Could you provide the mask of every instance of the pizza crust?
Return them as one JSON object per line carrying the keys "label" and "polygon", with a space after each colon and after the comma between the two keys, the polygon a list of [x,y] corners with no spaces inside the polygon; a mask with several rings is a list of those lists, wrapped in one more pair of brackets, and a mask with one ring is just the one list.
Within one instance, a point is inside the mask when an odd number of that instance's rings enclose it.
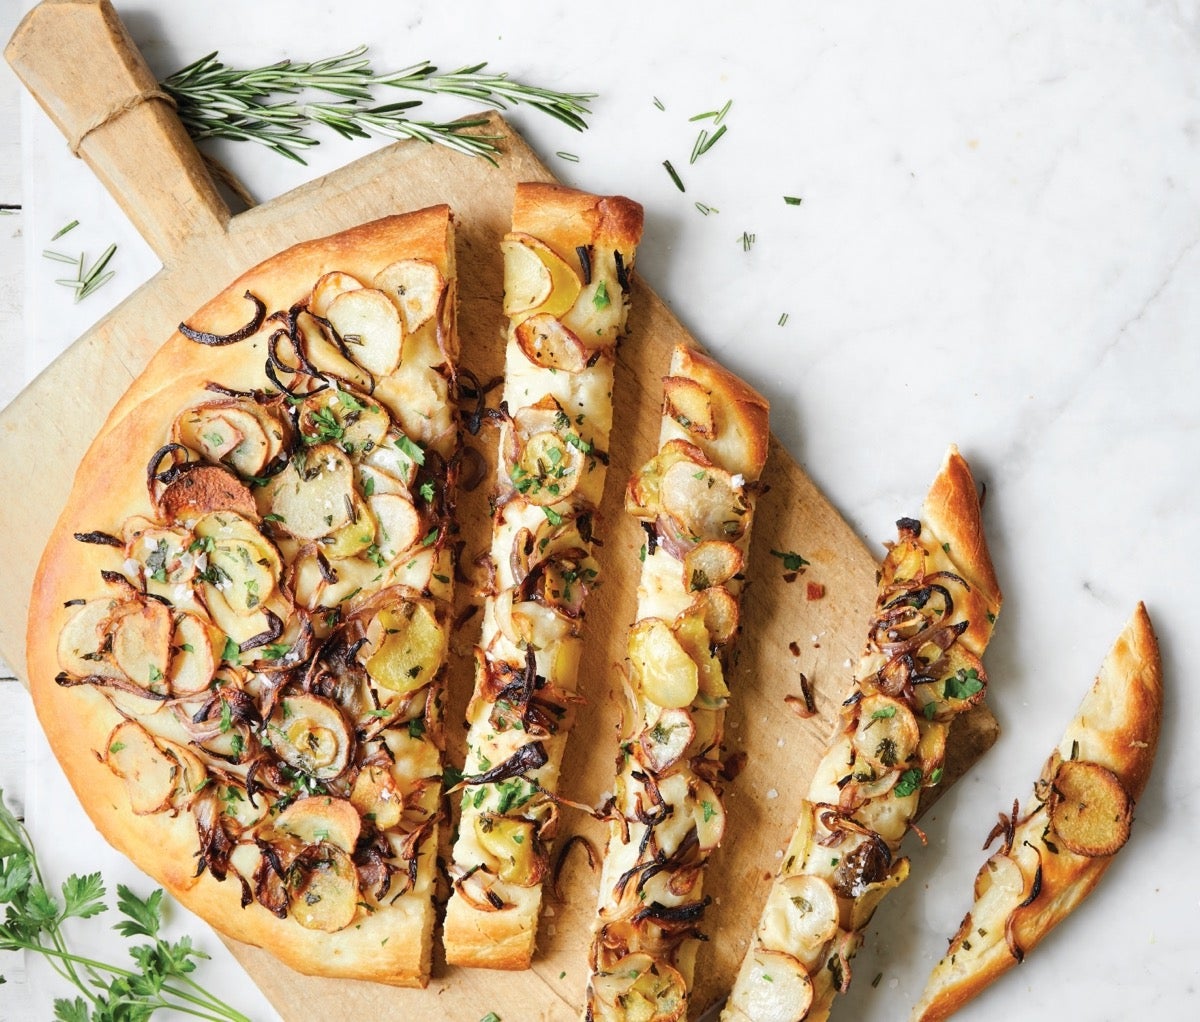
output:
{"label": "pizza crust", "polygon": [[1140,603],[1102,664],[1099,674],[1049,761],[1025,816],[1014,824],[1011,840],[981,868],[976,884],[976,901],[942,960],[934,968],[921,999],[912,1012],[912,1022],[937,1022],[951,1015],[1018,963],[1095,888],[1117,854],[1083,855],[1071,851],[1057,833],[1045,802],[1045,785],[1064,761],[1098,765],[1113,774],[1134,804],[1145,789],[1156,751],[1162,712],[1162,670],[1157,642],[1145,607]]}
{"label": "pizza crust", "polygon": [[[121,570],[121,554],[110,547],[77,542],[75,534],[99,530],[117,534],[126,518],[153,513],[146,488],[147,463],[154,449],[169,438],[172,422],[183,408],[220,397],[204,388],[209,380],[240,391],[267,386],[263,371],[270,323],[251,339],[224,347],[204,347],[177,333],[164,345],[114,408],[77,471],[73,488],[42,556],[32,592],[27,634],[28,676],[38,718],[75,792],[100,833],[188,907],[231,938],[264,947],[289,966],[308,974],[365,979],[402,986],[423,986],[429,975],[435,838],[423,843],[418,887],[387,910],[365,915],[335,934],[303,928],[290,917],[281,919],[254,901],[242,909],[239,884],[232,875],[222,883],[198,867],[199,841],[191,811],[132,815],[125,783],[103,764],[106,741],[123,714],[99,689],[86,684],[60,686],[57,639],[74,608],[67,603],[103,593],[100,570]],[[245,323],[253,309],[243,295],[250,290],[274,310],[307,298],[314,282],[324,273],[338,268],[369,282],[377,271],[400,257],[424,258],[436,265],[448,284],[443,328],[449,341],[453,338],[453,231],[449,208],[443,206],[368,223],[333,237],[301,243],[250,270],[186,320],[196,330],[230,331]],[[452,453],[455,436],[429,437],[432,449]]]}

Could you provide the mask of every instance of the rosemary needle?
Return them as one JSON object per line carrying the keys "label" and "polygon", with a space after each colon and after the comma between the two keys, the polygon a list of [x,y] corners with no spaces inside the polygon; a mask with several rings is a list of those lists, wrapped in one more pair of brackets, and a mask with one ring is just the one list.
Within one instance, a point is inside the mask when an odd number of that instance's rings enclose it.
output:
{"label": "rosemary needle", "polygon": [[79,225],[79,221],[75,218],[61,228],[53,235],[51,240],[54,241],[59,239]]}
{"label": "rosemary needle", "polygon": [[664,160],[663,165],[672,180],[680,192],[686,192],[685,187],[681,179],[669,160]]}

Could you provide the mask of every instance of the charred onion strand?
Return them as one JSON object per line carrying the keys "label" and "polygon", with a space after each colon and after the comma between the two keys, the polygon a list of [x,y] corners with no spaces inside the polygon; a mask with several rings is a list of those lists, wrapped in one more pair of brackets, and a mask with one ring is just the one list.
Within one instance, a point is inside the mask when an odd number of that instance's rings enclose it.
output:
{"label": "charred onion strand", "polygon": [[462,787],[494,783],[521,775],[527,771],[539,768],[549,761],[544,746],[539,740],[525,744],[502,763],[482,773],[474,775],[465,775],[452,791],[457,791]]}
{"label": "charred onion strand", "polygon": [[223,335],[197,330],[181,322],[178,327],[179,332],[192,341],[209,346],[222,346],[242,341],[256,333],[262,325],[266,316],[266,305],[248,289],[242,296],[255,305],[255,313],[249,322],[231,333]]}

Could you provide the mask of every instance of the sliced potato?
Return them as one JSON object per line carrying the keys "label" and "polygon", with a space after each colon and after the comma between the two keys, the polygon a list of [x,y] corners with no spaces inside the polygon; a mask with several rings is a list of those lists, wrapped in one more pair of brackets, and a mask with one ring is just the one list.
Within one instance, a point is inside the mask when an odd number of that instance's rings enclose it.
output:
{"label": "sliced potato", "polygon": [[314,796],[300,799],[288,806],[274,820],[271,830],[295,837],[307,844],[313,845],[328,842],[347,852],[353,852],[361,832],[362,822],[358,811],[350,802],[344,799],[325,796]]}
{"label": "sliced potato", "polygon": [[687,552],[683,564],[683,577],[685,589],[695,592],[718,586],[723,586],[744,569],[744,557],[741,551],[735,544],[722,540],[711,540],[701,543]]}
{"label": "sliced potato", "polygon": [[437,620],[430,606],[421,601],[406,600],[384,608],[376,614],[367,630],[367,648],[374,651],[366,658],[365,665],[370,679],[377,686],[403,694],[416,691],[431,682],[441,666],[446,654],[447,638],[444,630]]}
{"label": "sliced potato", "polygon": [[167,674],[170,665],[173,628],[170,609],[156,600],[148,600],[140,605],[127,605],[119,611],[114,620],[115,627],[112,638],[112,652],[114,661],[132,682],[159,695],[169,693]]}
{"label": "sliced potato", "polygon": [[686,709],[663,709],[654,722],[648,723],[639,737],[638,757],[658,776],[665,774],[683,755],[691,744],[696,732],[695,723],[691,714]]}
{"label": "sliced potato", "polygon": [[320,547],[321,551],[328,560],[342,560],[357,556],[369,550],[376,539],[377,523],[367,503],[355,492],[352,497],[353,511],[349,521],[325,540]]}
{"label": "sliced potato", "polygon": [[681,974],[665,962],[656,961],[650,954],[636,953],[627,955],[593,976],[589,993],[590,1017],[596,1022],[680,1022],[687,1016],[687,986]]}
{"label": "sliced potato", "polygon": [[514,330],[518,347],[530,362],[542,368],[576,374],[587,368],[591,353],[577,336],[552,315],[545,313],[538,313],[521,321]]}
{"label": "sliced potato", "polygon": [[349,360],[329,335],[328,328],[307,312],[301,312],[295,320],[304,356],[321,372],[339,377],[361,391],[372,391],[376,382],[372,374],[363,367]]}
{"label": "sliced potato", "polygon": [[772,949],[788,949],[809,969],[821,964],[813,959],[837,933],[839,922],[839,903],[836,895],[827,881],[818,876],[803,874],[788,877],[773,886],[760,920],[758,933],[764,947]]}
{"label": "sliced potato", "polygon": [[381,831],[389,830],[400,823],[404,810],[403,795],[390,769],[383,765],[369,765],[360,770],[351,791],[350,800],[355,809],[365,817],[369,816]]}
{"label": "sliced potato", "polygon": [[294,459],[291,465],[272,479],[264,491],[270,512],[278,516],[280,526],[298,538],[315,540],[331,534],[349,522],[353,505],[354,479],[352,463],[341,449],[331,444],[320,444]]}
{"label": "sliced potato", "polygon": [[159,744],[163,752],[168,758],[173,759],[179,768],[176,774],[174,790],[170,799],[170,806],[176,810],[188,807],[194,800],[196,795],[204,789],[208,775],[206,766],[190,747],[160,738]]}
{"label": "sliced potato", "polygon": [[738,600],[724,586],[712,586],[697,593],[687,611],[688,615],[701,618],[713,644],[720,646],[729,643],[737,633],[740,623],[740,612]]}
{"label": "sliced potato", "polygon": [[351,730],[337,705],[330,700],[306,693],[298,693],[282,698],[275,713],[269,721],[268,734],[273,750],[289,765],[319,779],[328,779],[338,776],[346,767],[353,744]]}
{"label": "sliced potato", "polygon": [[543,430],[517,441],[518,453],[507,471],[513,485],[528,502],[540,506],[550,506],[571,496],[579,485],[585,466],[585,457],[577,447],[569,443],[555,430]]}
{"label": "sliced potato", "polygon": [[125,720],[114,728],[109,736],[104,753],[105,762],[113,772],[125,782],[132,812],[138,815],[148,815],[165,810],[175,792],[180,765],[160,749],[149,732],[134,720]]}
{"label": "sliced potato", "polygon": [[323,318],[327,317],[329,306],[337,297],[346,292],[361,289],[364,285],[355,276],[341,271],[331,271],[321,276],[314,285],[308,306],[312,314]]}
{"label": "sliced potato", "polygon": [[376,524],[374,540],[382,557],[391,561],[424,539],[424,523],[420,514],[407,496],[399,494],[373,494],[366,502],[371,516]]}
{"label": "sliced potato", "polygon": [[385,293],[395,304],[402,317],[405,335],[414,333],[436,315],[446,285],[442,274],[432,262],[416,259],[404,259],[393,263],[381,270],[374,278],[374,286]]}
{"label": "sliced potato", "polygon": [[730,692],[725,682],[721,659],[713,653],[713,639],[705,625],[703,619],[697,615],[686,612],[676,619],[673,628],[676,639],[696,665],[698,672],[698,682],[699,694],[704,697],[705,705],[710,706],[728,699]]}
{"label": "sliced potato", "polygon": [[195,695],[206,692],[219,664],[219,657],[214,647],[219,643],[223,645],[223,635],[202,617],[189,613],[181,613],[176,619],[171,643],[173,651],[169,671],[170,691],[177,696]]}
{"label": "sliced potato", "polygon": [[802,964],[793,956],[784,952],[756,948],[744,961],[724,1016],[731,1022],[793,1022],[805,1018],[812,1004],[814,993],[811,979]]}
{"label": "sliced potato", "polygon": [[659,619],[646,619],[637,623],[630,635],[628,650],[631,663],[633,680],[643,696],[663,707],[682,708],[690,705],[699,691],[699,668],[684,648],[667,623]]}
{"label": "sliced potato", "polygon": [[288,871],[287,886],[290,899],[290,913],[304,928],[333,933],[348,927],[357,913],[360,896],[358,873],[348,854],[340,848],[325,842],[302,851]]}
{"label": "sliced potato", "polygon": [[301,434],[306,443],[331,442],[341,447],[348,453],[368,452],[384,441],[391,426],[390,417],[377,400],[349,389],[330,389],[313,392],[302,401],[296,412]]}
{"label": "sliced potato", "polygon": [[575,304],[582,289],[582,283],[576,271],[543,242],[527,234],[514,232],[507,235],[500,245],[505,259],[505,314],[512,318],[537,313],[560,317]]}
{"label": "sliced potato", "polygon": [[211,511],[230,511],[249,516],[258,514],[255,499],[249,488],[224,466],[194,464],[169,483],[157,498],[158,512],[165,522],[182,522],[198,518]]}
{"label": "sliced potato", "polygon": [[101,598],[88,601],[78,607],[67,621],[58,637],[57,650],[59,667],[67,673],[79,677],[94,675],[106,677],[120,677],[123,673],[105,650],[109,642],[107,626],[121,605],[115,599]]}
{"label": "sliced potato", "polygon": [[1059,767],[1051,788],[1050,817],[1053,830],[1069,850],[1079,855],[1094,857],[1112,855],[1122,847],[1129,837],[1132,822],[1133,802],[1118,777],[1100,764],[1077,760],[1065,760]]}
{"label": "sliced potato", "polygon": [[666,377],[663,381],[665,413],[686,430],[705,439],[712,439],[715,435],[715,423],[711,395],[697,381],[684,377]]}
{"label": "sliced potato", "polygon": [[276,584],[276,575],[271,569],[270,559],[263,555],[261,548],[240,540],[226,540],[216,543],[209,557],[209,569],[219,573],[216,585],[230,608],[236,613],[243,616],[255,613],[273,594]]}
{"label": "sliced potato", "polygon": [[537,854],[536,822],[520,817],[508,817],[493,813],[482,813],[474,816],[474,825],[477,839],[491,861],[490,865],[501,880],[521,886],[533,886],[543,878],[545,869]]}
{"label": "sliced potato", "polygon": [[400,363],[404,332],[399,312],[386,293],[378,290],[363,288],[342,293],[332,300],[328,308],[326,317],[343,341],[356,363],[377,376],[385,376],[394,372]]}
{"label": "sliced potato", "polygon": [[258,475],[263,471],[271,457],[274,446],[261,418],[252,411],[253,401],[231,400],[215,402],[188,409],[177,418],[173,431],[177,441],[194,450],[207,460],[227,464],[243,475]]}
{"label": "sliced potato", "polygon": [[863,698],[858,707],[858,722],[851,742],[859,761],[869,763],[879,776],[905,766],[917,749],[922,737],[916,718],[904,701],[879,694],[872,694]]}
{"label": "sliced potato", "polygon": [[695,542],[710,540],[735,540],[745,533],[747,506],[741,492],[734,489],[731,475],[722,469],[680,460],[670,466],[662,475],[660,490],[663,511],[675,519]]}

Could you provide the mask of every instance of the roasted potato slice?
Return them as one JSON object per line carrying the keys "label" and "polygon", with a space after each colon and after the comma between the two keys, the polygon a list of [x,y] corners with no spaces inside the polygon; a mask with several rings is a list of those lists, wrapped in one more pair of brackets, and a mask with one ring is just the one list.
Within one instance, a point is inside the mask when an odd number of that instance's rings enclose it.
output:
{"label": "roasted potato slice", "polygon": [[700,669],[667,623],[659,619],[651,618],[638,622],[631,634],[628,647],[633,681],[645,697],[663,707],[680,708],[690,706],[700,689]]}
{"label": "roasted potato slice", "polygon": [[1118,777],[1098,763],[1067,759],[1059,767],[1051,787],[1050,818],[1053,830],[1066,848],[1079,855],[1097,857],[1115,854],[1127,841],[1131,830],[1133,802]]}
{"label": "roasted potato slice", "polygon": [[744,961],[732,996],[725,1010],[725,1016],[734,1022],[794,1022],[805,1017],[812,1004],[814,993],[812,983],[804,966],[793,956],[784,952],[756,948]]}
{"label": "roasted potato slice", "polygon": [[576,271],[543,242],[533,236],[517,232],[507,234],[501,244],[505,262],[505,286],[504,313],[514,319],[524,315],[543,314],[559,318],[576,303],[583,285]]}
{"label": "roasted potato slice", "polygon": [[383,608],[375,615],[367,629],[367,649],[373,650],[365,659],[365,666],[372,683],[385,689],[403,694],[414,692],[431,682],[445,659],[447,638],[431,607],[422,601],[406,600]]}
{"label": "roasted potato slice", "polygon": [[104,752],[104,760],[111,770],[125,782],[132,812],[138,815],[147,815],[166,810],[175,791],[180,771],[179,763],[160,749],[149,732],[134,720],[125,720],[116,726],[110,734]]}
{"label": "roasted potato slice", "polygon": [[589,993],[589,1012],[594,1022],[680,1022],[687,1016],[687,985],[681,974],[665,962],[656,961],[650,954],[636,953],[625,956],[594,975]]}
{"label": "roasted potato slice", "polygon": [[338,776],[346,768],[353,743],[351,730],[337,705],[330,700],[306,693],[284,696],[269,723],[268,733],[272,748],[289,765],[319,779],[328,779]]}
{"label": "roasted potato slice", "polygon": [[287,807],[274,819],[271,829],[275,832],[290,835],[309,845],[315,845],[326,841],[346,852],[353,852],[362,828],[362,821],[358,811],[348,800],[326,796],[315,796],[300,799]]}
{"label": "roasted potato slice", "polygon": [[328,307],[326,317],[343,341],[355,362],[378,377],[392,374],[400,364],[404,331],[399,311],[386,293],[376,289],[363,288],[342,293],[332,300]]}
{"label": "roasted potato slice", "polygon": [[314,315],[323,318],[327,317],[329,306],[337,297],[346,292],[360,289],[365,285],[350,273],[335,270],[322,275],[315,283],[308,303],[309,311]]}
{"label": "roasted potato slice", "polygon": [[405,335],[414,333],[436,315],[446,284],[442,274],[431,261],[417,259],[404,259],[393,263],[381,270],[374,278],[374,287],[384,292],[396,306],[402,318]]}
{"label": "roasted potato slice", "polygon": [[141,604],[124,605],[113,618],[112,653],[114,661],[130,680],[151,692],[161,695],[169,693],[167,674],[171,658],[171,642],[173,627],[170,609],[156,600],[149,600]]}
{"label": "roasted potato slice", "polygon": [[307,848],[294,860],[288,871],[287,884],[290,900],[290,914],[305,928],[332,933],[348,927],[355,917],[360,899],[358,873],[349,855],[340,848],[326,841]]}
{"label": "roasted potato slice", "polygon": [[318,444],[295,459],[289,467],[279,474],[262,490],[268,511],[277,516],[281,527],[297,538],[315,540],[331,534],[349,522],[353,507],[354,477],[352,463],[344,451],[332,444]]}

